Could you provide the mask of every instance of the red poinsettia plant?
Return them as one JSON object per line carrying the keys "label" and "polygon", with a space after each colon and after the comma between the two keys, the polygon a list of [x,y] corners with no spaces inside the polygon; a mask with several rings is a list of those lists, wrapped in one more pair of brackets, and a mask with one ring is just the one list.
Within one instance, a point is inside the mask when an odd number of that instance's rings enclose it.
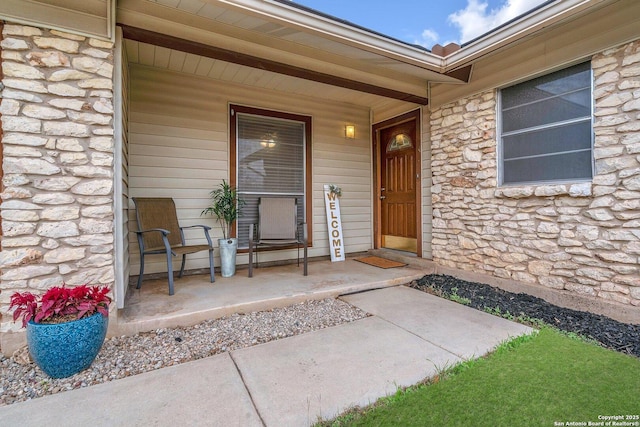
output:
{"label": "red poinsettia plant", "polygon": [[35,323],[41,323],[56,324],[88,317],[98,312],[104,316],[108,316],[108,309],[111,299],[107,294],[111,291],[108,286],[94,286],[82,285],[68,288],[64,283],[62,287],[52,287],[39,297],[29,292],[17,292],[12,295],[9,309],[15,308],[13,315],[14,322],[20,317],[24,328],[31,319]]}

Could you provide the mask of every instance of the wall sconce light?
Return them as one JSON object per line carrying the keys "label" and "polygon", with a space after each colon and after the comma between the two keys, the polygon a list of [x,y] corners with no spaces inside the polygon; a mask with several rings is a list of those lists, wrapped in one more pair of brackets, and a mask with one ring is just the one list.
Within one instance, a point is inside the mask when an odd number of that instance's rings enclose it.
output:
{"label": "wall sconce light", "polygon": [[345,128],[345,137],[349,139],[355,139],[355,126],[353,125],[346,125]]}

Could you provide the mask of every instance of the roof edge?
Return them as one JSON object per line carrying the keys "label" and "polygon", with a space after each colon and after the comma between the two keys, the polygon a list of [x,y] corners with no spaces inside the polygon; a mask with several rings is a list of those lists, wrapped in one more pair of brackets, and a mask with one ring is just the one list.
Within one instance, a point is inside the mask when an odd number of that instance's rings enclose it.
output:
{"label": "roof edge", "polygon": [[292,0],[271,0],[274,2],[300,9],[325,18],[372,34],[407,46],[412,47],[425,52],[431,52],[431,50],[424,46],[407,42],[388,35],[344,19],[298,3]]}
{"label": "roof edge", "polygon": [[502,47],[513,43],[521,39],[536,33],[554,24],[565,20],[573,16],[589,10],[600,8],[619,0],[557,0],[544,3],[525,14],[518,17],[473,40],[462,45],[460,49],[449,54],[443,59],[445,72],[468,64],[483,56],[493,52]]}
{"label": "roof edge", "polygon": [[407,43],[359,26],[350,22],[289,1],[277,0],[217,0],[231,7],[260,16],[267,16],[278,21],[285,22],[289,25],[309,30],[326,35],[327,37],[349,45],[377,53],[396,60],[441,73],[443,72],[443,57],[434,54],[424,47]]}

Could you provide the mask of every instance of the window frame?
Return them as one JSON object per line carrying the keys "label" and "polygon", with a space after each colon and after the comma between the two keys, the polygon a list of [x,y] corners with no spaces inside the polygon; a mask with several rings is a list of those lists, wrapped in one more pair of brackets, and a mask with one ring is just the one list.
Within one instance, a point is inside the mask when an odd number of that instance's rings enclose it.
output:
{"label": "window frame", "polygon": [[[594,86],[593,69],[591,65],[591,60],[586,61],[580,61],[567,66],[540,74],[533,77],[504,86],[497,89],[496,102],[496,114],[497,156],[498,160],[497,177],[498,187],[530,186],[549,185],[559,185],[573,183],[577,183],[592,182],[595,175],[595,169],[594,146],[595,141],[594,128]],[[505,168],[503,126],[504,122],[503,115],[503,90],[546,76],[586,63],[589,63],[590,83],[590,114],[588,119],[584,118],[580,119],[571,119],[548,123],[533,127],[539,129],[551,129],[560,125],[565,125],[582,121],[588,121],[590,130],[590,177],[565,179],[542,179],[530,181],[508,182],[504,183],[504,166]],[[514,131],[506,132],[511,135]]]}
{"label": "window frame", "polygon": [[[229,181],[232,187],[237,188],[238,174],[237,161],[238,144],[237,135],[238,125],[237,121],[238,113],[294,121],[304,123],[304,147],[305,151],[304,166],[304,216],[303,221],[306,222],[308,240],[307,243],[310,248],[313,242],[312,235],[312,216],[313,197],[312,162],[312,117],[310,116],[284,112],[234,104],[229,104]],[[237,236],[237,222],[233,224],[232,235]],[[263,250],[276,250],[287,249],[290,247],[280,247],[276,248],[266,248]],[[247,248],[238,248],[238,253],[249,253]],[[294,248],[297,246],[293,245],[289,248]]]}

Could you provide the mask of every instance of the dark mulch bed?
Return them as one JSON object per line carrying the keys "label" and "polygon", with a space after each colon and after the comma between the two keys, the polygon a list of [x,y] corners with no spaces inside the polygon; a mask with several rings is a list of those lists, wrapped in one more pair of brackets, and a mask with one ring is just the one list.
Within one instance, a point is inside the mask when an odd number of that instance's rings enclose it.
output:
{"label": "dark mulch bed", "polygon": [[605,316],[555,306],[539,298],[525,294],[515,294],[484,284],[470,282],[444,275],[428,275],[410,284],[414,288],[427,292],[447,297],[454,295],[471,300],[469,306],[479,310],[497,312],[496,307],[504,316],[507,312],[512,316],[517,317],[521,316],[541,320],[545,323],[567,332],[572,332],[596,341],[608,348],[625,353],[640,357],[640,325],[633,325],[619,322]]}

